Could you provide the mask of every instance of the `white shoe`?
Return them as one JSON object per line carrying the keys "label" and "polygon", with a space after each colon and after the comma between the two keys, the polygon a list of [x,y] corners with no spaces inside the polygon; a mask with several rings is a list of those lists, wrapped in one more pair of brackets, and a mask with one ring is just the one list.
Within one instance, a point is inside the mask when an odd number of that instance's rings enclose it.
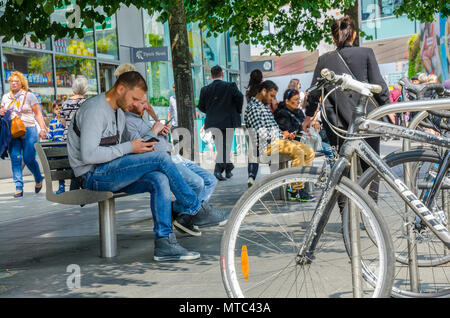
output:
{"label": "white shoe", "polygon": [[250,177],[248,179],[247,185],[248,183],[248,188],[249,188],[253,185],[255,181],[254,178]]}

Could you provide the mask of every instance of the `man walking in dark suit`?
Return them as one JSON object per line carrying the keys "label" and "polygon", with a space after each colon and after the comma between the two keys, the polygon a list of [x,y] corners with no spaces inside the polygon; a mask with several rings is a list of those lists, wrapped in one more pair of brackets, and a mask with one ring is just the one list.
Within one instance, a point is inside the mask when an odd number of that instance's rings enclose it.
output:
{"label": "man walking in dark suit", "polygon": [[226,178],[232,178],[231,170],[235,167],[230,161],[230,154],[232,142],[234,134],[234,128],[241,128],[241,117],[243,102],[243,95],[239,90],[236,83],[230,83],[223,81],[223,72],[221,67],[217,65],[211,68],[211,75],[213,82],[201,89],[198,108],[206,114],[205,125],[205,130],[213,128],[220,130],[222,134],[222,141],[216,139],[217,152],[218,151],[214,173],[217,179],[221,181],[226,180],[222,174],[225,170]]}

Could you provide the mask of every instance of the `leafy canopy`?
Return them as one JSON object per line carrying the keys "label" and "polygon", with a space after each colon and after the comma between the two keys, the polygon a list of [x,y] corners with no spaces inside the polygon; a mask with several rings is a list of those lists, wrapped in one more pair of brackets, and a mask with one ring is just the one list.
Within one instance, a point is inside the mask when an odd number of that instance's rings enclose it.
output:
{"label": "leafy canopy", "polygon": [[[212,35],[228,31],[235,37],[238,43],[259,44],[266,48],[266,52],[279,54],[292,49],[294,45],[301,45],[310,50],[315,49],[322,39],[331,42],[330,27],[332,23],[332,19],[328,12],[332,8],[340,12],[356,4],[356,0],[197,0],[184,0],[188,22],[198,22]],[[19,42],[25,34],[30,33],[33,41],[44,40],[54,35],[56,39],[64,37],[83,37],[83,28],[92,28],[97,22],[106,28],[105,17],[110,16],[117,12],[121,5],[129,6],[133,5],[147,10],[150,14],[159,13],[159,20],[163,22],[169,19],[169,7],[174,5],[174,0],[33,0],[0,0],[0,34],[5,36],[4,41],[8,41],[13,37]],[[416,19],[422,21],[432,21],[434,14],[440,12],[445,16],[450,15],[450,7],[447,0],[404,0],[401,6],[396,9],[395,14],[400,15],[405,14],[411,19]],[[56,21],[51,17],[57,9],[69,8],[65,14],[66,21]],[[273,23],[276,33],[264,32],[267,21]],[[76,3],[75,9],[71,5]]]}

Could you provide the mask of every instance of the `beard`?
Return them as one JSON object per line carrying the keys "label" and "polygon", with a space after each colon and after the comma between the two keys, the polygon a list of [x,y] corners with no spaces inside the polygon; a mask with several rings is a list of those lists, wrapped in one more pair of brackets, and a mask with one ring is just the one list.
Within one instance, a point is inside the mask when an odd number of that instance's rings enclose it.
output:
{"label": "beard", "polygon": [[128,110],[128,106],[126,102],[125,95],[127,94],[123,94],[123,96],[120,96],[117,100],[116,102],[120,109],[121,109],[125,112],[126,112],[130,111]]}

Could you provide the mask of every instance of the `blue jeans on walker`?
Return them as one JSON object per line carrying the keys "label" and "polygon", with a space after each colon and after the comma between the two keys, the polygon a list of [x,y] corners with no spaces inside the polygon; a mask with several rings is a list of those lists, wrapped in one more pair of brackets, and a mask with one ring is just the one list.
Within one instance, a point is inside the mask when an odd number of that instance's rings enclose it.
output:
{"label": "blue jeans on walker", "polygon": [[16,191],[23,191],[23,176],[22,159],[33,175],[36,183],[40,183],[43,179],[40,170],[39,165],[36,159],[36,152],[34,146],[35,143],[38,142],[38,135],[36,127],[26,127],[26,133],[23,138],[18,138],[12,139],[10,153],[12,170],[13,174],[13,180],[16,186]]}
{"label": "blue jeans on walker", "polygon": [[107,163],[97,165],[82,176],[82,187],[90,190],[101,191],[124,192],[134,194],[148,192],[151,194],[150,206],[154,220],[154,224],[155,238],[168,237],[172,230],[172,217],[170,191],[174,194],[177,200],[174,205],[185,214],[195,215],[202,205],[198,199],[196,193],[186,184],[175,165],[167,153],[160,151],[155,151],[142,154],[132,154],[124,156]]}
{"label": "blue jeans on walker", "polygon": [[174,155],[172,159],[187,184],[197,193],[198,199],[202,202],[208,202],[217,184],[217,180],[214,175],[193,162],[179,155]]}

